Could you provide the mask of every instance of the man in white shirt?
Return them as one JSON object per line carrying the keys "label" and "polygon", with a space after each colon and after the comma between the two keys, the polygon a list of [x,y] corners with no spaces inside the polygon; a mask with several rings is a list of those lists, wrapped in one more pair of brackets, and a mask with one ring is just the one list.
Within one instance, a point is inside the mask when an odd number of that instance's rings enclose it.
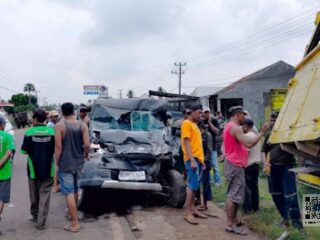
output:
{"label": "man in white shirt", "polygon": [[[259,192],[258,185],[259,169],[259,165],[261,161],[261,145],[259,141],[256,145],[249,150],[249,158],[247,167],[245,169],[245,180],[246,184],[245,199],[243,206],[245,213],[256,212],[259,208]],[[246,135],[251,138],[255,138],[258,133],[253,121],[247,117],[243,124],[243,130]]]}

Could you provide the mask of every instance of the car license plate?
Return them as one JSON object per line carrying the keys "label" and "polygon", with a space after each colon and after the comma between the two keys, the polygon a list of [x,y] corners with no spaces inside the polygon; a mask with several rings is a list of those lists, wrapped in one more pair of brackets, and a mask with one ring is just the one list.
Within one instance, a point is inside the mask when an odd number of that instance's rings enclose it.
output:
{"label": "car license plate", "polygon": [[145,171],[120,171],[119,176],[119,180],[126,181],[139,181],[146,180],[146,178]]}

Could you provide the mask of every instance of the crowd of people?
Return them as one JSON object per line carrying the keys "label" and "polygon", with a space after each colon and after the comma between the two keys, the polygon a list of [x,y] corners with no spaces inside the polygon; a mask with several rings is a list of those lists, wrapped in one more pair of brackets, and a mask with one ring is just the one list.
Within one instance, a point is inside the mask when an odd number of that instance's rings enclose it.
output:
{"label": "crowd of people", "polygon": [[[303,230],[297,197],[294,173],[289,170],[295,166],[295,156],[282,150],[279,144],[270,144],[268,140],[272,128],[277,117],[277,113],[272,113],[269,123],[264,124],[259,131],[247,112],[240,106],[235,106],[229,109],[229,120],[225,121],[220,112],[214,118],[209,108],[204,108],[199,104],[192,104],[189,109],[184,111],[185,117],[181,125],[181,142],[186,178],[186,212],[184,216],[185,221],[195,225],[199,224],[196,218],[206,219],[209,215],[204,213],[208,209],[207,202],[213,200],[211,185],[221,185],[221,176],[218,165],[218,152],[221,151],[224,161],[223,165],[225,182],[227,186],[226,207],[227,222],[225,230],[231,233],[243,235],[248,234],[243,227],[244,223],[236,216],[241,205],[245,213],[259,211],[259,199],[258,180],[260,164],[263,163],[263,170],[268,176],[269,189],[276,207],[282,218],[281,225],[285,227],[289,226],[290,220],[293,227]],[[49,211],[51,190],[53,185],[55,191],[60,191],[65,196],[67,208],[66,215],[70,220],[70,224],[64,226],[65,231],[78,232],[80,227],[77,215],[77,205],[79,188],[78,183],[85,160],[88,160],[90,145],[88,125],[90,120],[87,115],[88,109],[83,107],[78,117],[74,115],[74,107],[72,103],[64,103],[61,107],[62,119],[57,111],[46,112],[40,109],[34,111],[32,122],[33,126],[26,130],[20,152],[26,155],[30,203],[30,216],[28,220],[35,222],[35,226],[40,230],[45,229]],[[5,132],[5,119],[0,115],[0,220],[4,206],[10,199],[11,159],[15,147],[12,135]],[[223,138],[223,143],[220,150],[217,145],[217,138],[220,134]],[[200,205],[196,206],[196,200],[200,200]],[[220,129],[223,123],[224,129]]]}
{"label": "crowd of people", "polygon": [[[259,192],[258,185],[259,169],[262,162],[264,172],[268,177],[269,189],[276,207],[283,219],[279,224],[283,227],[288,227],[291,221],[293,227],[303,230],[297,197],[294,173],[289,171],[295,164],[295,156],[282,150],[279,144],[270,144],[268,140],[277,116],[276,112],[270,115],[270,122],[266,123],[258,131],[248,112],[244,110],[242,106],[234,106],[229,109],[229,118],[221,131],[219,119],[223,119],[220,113],[214,118],[208,108],[204,108],[199,104],[193,104],[185,112],[185,118],[181,126],[181,141],[186,177],[186,211],[184,218],[188,223],[196,225],[200,223],[195,218],[207,219],[207,215],[201,212],[207,210],[206,202],[212,200],[211,183],[221,184],[217,158],[216,136],[222,135],[223,141],[221,148],[224,174],[227,190],[226,203],[225,207],[227,216],[226,231],[234,234],[247,235],[244,226],[244,222],[238,218],[238,211],[241,206],[245,213],[255,212],[259,210]],[[195,202],[199,197],[198,191],[202,191],[200,207],[196,207]],[[211,179],[211,168],[213,171]]]}
{"label": "crowd of people", "polygon": [[[51,191],[54,183],[56,192],[58,190],[65,196],[67,208],[66,211],[67,216],[70,220],[70,224],[64,226],[64,230],[72,232],[78,232],[80,227],[77,215],[77,203],[79,195],[78,193],[79,189],[78,182],[85,160],[88,160],[90,145],[87,114],[88,110],[82,110],[78,117],[74,115],[74,108],[73,103],[63,103],[61,107],[62,119],[57,111],[52,111],[47,114],[44,110],[38,109],[34,111],[32,119],[32,127],[26,130],[21,148],[21,153],[27,155],[27,170],[29,190],[30,206],[30,216],[28,220],[34,222],[37,229],[42,230],[46,228],[46,224],[49,211]],[[4,204],[10,201],[11,164],[12,153],[15,149],[14,142],[12,136],[4,131],[5,125],[5,119],[0,116],[0,217],[4,207]],[[60,189],[58,189],[58,181]]]}

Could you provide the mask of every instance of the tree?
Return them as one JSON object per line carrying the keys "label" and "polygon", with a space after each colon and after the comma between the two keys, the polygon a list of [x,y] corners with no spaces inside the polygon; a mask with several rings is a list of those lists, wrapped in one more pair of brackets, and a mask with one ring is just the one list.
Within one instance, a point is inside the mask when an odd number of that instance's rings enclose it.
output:
{"label": "tree", "polygon": [[29,98],[29,104],[31,104],[31,92],[36,92],[36,88],[35,88],[34,84],[30,83],[26,83],[24,87],[24,92],[28,92]]}
{"label": "tree", "polygon": [[134,92],[131,90],[130,89],[127,93],[127,97],[129,98],[133,98],[134,96]]}
{"label": "tree", "polygon": [[28,95],[21,93],[13,95],[12,94],[11,100],[8,101],[13,104],[15,107],[18,106],[28,105],[29,101]]}
{"label": "tree", "polygon": [[35,105],[33,106],[38,107],[38,100],[37,96],[31,95],[30,96],[31,101],[30,99],[31,103],[31,105]]}
{"label": "tree", "polygon": [[30,95],[31,92],[35,92],[36,90],[34,84],[30,83],[26,83],[24,87],[24,92],[28,92]]}
{"label": "tree", "polygon": [[[24,111],[29,111],[33,110],[38,106],[37,101],[37,97],[33,95],[28,96],[27,94],[20,93],[18,94],[12,95],[11,99],[8,101],[14,105],[14,112],[16,113]],[[29,99],[31,102],[31,104],[29,104]]]}
{"label": "tree", "polygon": [[14,106],[14,111],[15,113],[24,112],[33,111],[37,108],[33,105],[23,105],[15,107]]}

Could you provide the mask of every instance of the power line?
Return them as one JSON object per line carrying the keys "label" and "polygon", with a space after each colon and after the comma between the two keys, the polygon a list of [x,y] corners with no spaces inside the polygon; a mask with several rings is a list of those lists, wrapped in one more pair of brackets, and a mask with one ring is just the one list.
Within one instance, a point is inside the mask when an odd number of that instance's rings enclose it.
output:
{"label": "power line", "polygon": [[0,71],[11,80],[10,83],[12,83],[12,81],[20,85],[22,84],[20,83],[7,72],[2,68],[0,66]]}
{"label": "power line", "polygon": [[[0,71],[0,83],[2,83],[4,85],[8,86],[12,86],[14,82],[5,75],[4,74],[4,73]],[[18,84],[14,84],[14,86],[18,86]],[[21,85],[20,83],[19,87],[19,89]]]}
{"label": "power line", "polygon": [[1,88],[8,91],[16,93],[21,93],[21,91],[14,90],[10,88],[2,86],[1,84],[0,87]]}
{"label": "power line", "polygon": [[247,49],[246,51],[243,51],[238,54],[234,56],[233,55],[233,59],[237,59],[242,57],[248,54],[250,54],[259,51],[259,50],[275,46],[293,38],[295,38],[299,36],[301,36],[306,33],[310,31],[306,30],[303,30],[301,31],[300,31],[287,37],[276,39],[273,41],[267,42],[267,43],[263,45],[257,46],[251,49]]}
{"label": "power line", "polygon": [[[270,36],[271,35],[278,32],[283,32],[283,29],[289,28],[293,26],[297,26],[297,24],[302,24],[302,26],[305,22],[300,21],[305,18],[310,19],[311,16],[314,16],[314,14],[308,14],[307,16],[303,16],[307,13],[314,11],[315,9],[319,9],[319,5],[316,5],[316,6],[299,15],[296,16],[285,20],[285,21],[281,22],[278,24],[255,33],[241,39],[222,46],[213,50],[209,51],[210,55],[221,51],[225,49],[229,49],[233,46],[237,46],[243,42],[247,43],[246,42],[251,39],[251,40],[255,38],[260,38],[266,35]],[[296,24],[294,23],[299,22]],[[190,65],[193,66],[193,64]]]}
{"label": "power line", "polygon": [[[219,55],[217,55],[213,57],[212,58],[202,62],[202,65],[198,66],[202,68],[210,65],[224,61],[232,61],[240,58],[249,54],[252,54],[262,49],[264,49],[275,46],[284,42],[288,40],[293,39],[299,36],[301,36],[310,31],[309,29],[301,29],[301,30],[294,32],[293,32],[288,35],[283,36],[269,41],[265,41],[260,44],[255,45],[244,48],[237,50],[231,51],[227,51]],[[199,62],[198,64],[191,66],[191,68],[197,65],[199,65]],[[208,64],[203,64],[206,63]]]}
{"label": "power line", "polygon": [[[21,91],[14,89],[1,85],[0,84],[0,88],[2,88],[2,89],[17,93],[20,93]],[[5,81],[7,80],[2,78],[4,77],[0,76],[0,81],[4,80]]]}
{"label": "power line", "polygon": [[243,47],[235,48],[231,48],[225,51],[222,51],[215,55],[191,65],[190,68],[192,68],[203,63],[208,62],[221,56],[221,55],[225,55],[229,54],[233,56],[233,57],[238,54],[256,49],[258,49],[267,45],[273,45],[273,43],[280,43],[285,41],[294,37],[297,37],[303,35],[308,32],[312,31],[312,29],[313,28],[304,26],[304,27],[299,28],[291,29],[276,36],[271,36],[268,38],[262,39],[258,42],[254,42],[249,45]]}
{"label": "power line", "polygon": [[[198,60],[189,60],[193,63],[188,64],[191,69],[197,66],[206,67],[204,66],[212,65],[212,61],[217,62],[221,61],[221,56],[223,60],[224,59],[231,55],[232,59],[237,59],[242,57],[248,54],[252,54],[253,52],[263,48],[265,48],[277,45],[289,39],[303,35],[310,31],[312,25],[311,22],[313,21],[314,11],[319,9],[320,4],[318,4],[304,12],[297,15],[293,17],[287,19],[275,25],[269,27],[238,40],[214,49],[207,52],[211,55]],[[157,81],[162,78],[168,74],[159,74],[155,81]],[[204,63],[208,63],[211,62],[211,64],[202,64]],[[216,54],[213,57],[212,54]],[[180,88],[179,86],[179,91],[181,92]],[[190,59],[195,59],[194,57]]]}

